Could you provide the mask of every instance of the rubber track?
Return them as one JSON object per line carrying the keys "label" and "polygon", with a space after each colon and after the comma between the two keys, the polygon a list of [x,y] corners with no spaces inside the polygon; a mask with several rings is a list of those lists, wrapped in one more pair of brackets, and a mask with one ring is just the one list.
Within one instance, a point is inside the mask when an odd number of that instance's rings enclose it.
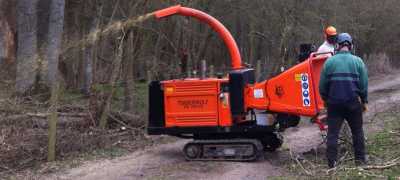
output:
{"label": "rubber track", "polygon": [[[195,140],[190,142],[185,145],[185,147],[190,144],[197,144],[201,145],[202,150],[204,145],[229,145],[227,146],[234,145],[246,144],[245,145],[251,144],[255,146],[256,150],[254,155],[247,158],[236,159],[226,158],[225,156],[218,158],[201,158],[193,159],[188,157],[185,152],[184,152],[185,156],[186,159],[192,161],[254,161],[256,160],[262,155],[263,151],[263,146],[261,142],[259,140],[255,139],[220,139],[216,140]],[[203,157],[203,153],[202,151],[201,157]],[[184,148],[183,152],[184,151],[186,149]]]}

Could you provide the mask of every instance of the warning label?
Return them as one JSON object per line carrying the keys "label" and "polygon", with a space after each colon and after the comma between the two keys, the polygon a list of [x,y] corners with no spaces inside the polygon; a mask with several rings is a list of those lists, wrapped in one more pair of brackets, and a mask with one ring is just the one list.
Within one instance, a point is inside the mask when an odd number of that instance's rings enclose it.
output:
{"label": "warning label", "polygon": [[254,89],[254,97],[255,99],[259,99],[264,98],[264,93],[263,89]]}
{"label": "warning label", "polygon": [[301,80],[302,94],[303,106],[308,107],[311,105],[310,95],[309,88],[309,81],[308,74],[306,73],[302,74],[301,75]]}
{"label": "warning label", "polygon": [[295,74],[295,81],[301,81],[302,77],[302,74]]}

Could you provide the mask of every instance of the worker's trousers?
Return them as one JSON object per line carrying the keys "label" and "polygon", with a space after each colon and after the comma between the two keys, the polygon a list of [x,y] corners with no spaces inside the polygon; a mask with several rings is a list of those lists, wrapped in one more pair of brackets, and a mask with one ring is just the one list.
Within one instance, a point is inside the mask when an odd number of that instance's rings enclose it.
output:
{"label": "worker's trousers", "polygon": [[338,145],[338,141],[340,130],[342,125],[345,118],[351,130],[352,135],[354,152],[356,161],[360,161],[365,162],[365,142],[363,129],[362,125],[363,125],[362,111],[364,111],[360,102],[356,100],[356,101],[348,103],[342,104],[328,104],[328,117],[327,121],[328,123],[327,146],[327,154],[328,162],[332,163],[337,161]]}

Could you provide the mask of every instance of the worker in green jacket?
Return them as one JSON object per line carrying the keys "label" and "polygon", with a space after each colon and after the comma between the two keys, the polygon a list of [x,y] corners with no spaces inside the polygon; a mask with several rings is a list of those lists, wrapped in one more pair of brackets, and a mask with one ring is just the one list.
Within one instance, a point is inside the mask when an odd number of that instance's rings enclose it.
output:
{"label": "worker in green jacket", "polygon": [[338,35],[336,49],[337,50],[336,54],[328,59],[325,63],[321,73],[319,88],[319,93],[327,106],[328,114],[327,123],[328,123],[327,146],[327,152],[328,166],[331,168],[335,167],[337,163],[338,138],[340,130],[345,118],[348,123],[352,132],[353,144],[356,165],[362,165],[366,163],[365,150],[365,144],[363,128],[363,119],[362,114],[366,109],[366,105],[368,102],[368,76],[366,67],[361,58],[351,54],[351,51],[353,47],[353,42],[351,36],[347,33],[342,33]]}

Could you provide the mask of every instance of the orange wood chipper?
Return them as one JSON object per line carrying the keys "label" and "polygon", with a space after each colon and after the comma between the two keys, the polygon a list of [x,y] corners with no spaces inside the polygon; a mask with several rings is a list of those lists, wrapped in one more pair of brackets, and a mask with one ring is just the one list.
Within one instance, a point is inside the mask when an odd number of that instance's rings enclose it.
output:
{"label": "orange wood chipper", "polygon": [[322,123],[319,115],[324,106],[318,91],[318,86],[321,69],[329,54],[318,54],[311,53],[308,59],[272,78],[259,83],[255,81],[254,69],[243,67],[241,57],[236,42],[230,33],[218,20],[203,12],[191,8],[183,7],[178,5],[154,12],[155,17],[159,19],[175,15],[180,15],[194,18],[209,25],[223,40],[230,53],[232,68],[227,78],[191,78],[160,81],[154,81],[149,86],[149,111],[148,134],[153,135],[160,135],[164,134],[184,138],[194,139],[183,147],[183,151],[187,160],[202,160],[247,161],[256,160],[265,150],[274,151],[282,145],[282,138],[278,131],[290,127],[297,126],[300,120],[300,116],[310,117],[319,124],[321,130],[326,128]]}

